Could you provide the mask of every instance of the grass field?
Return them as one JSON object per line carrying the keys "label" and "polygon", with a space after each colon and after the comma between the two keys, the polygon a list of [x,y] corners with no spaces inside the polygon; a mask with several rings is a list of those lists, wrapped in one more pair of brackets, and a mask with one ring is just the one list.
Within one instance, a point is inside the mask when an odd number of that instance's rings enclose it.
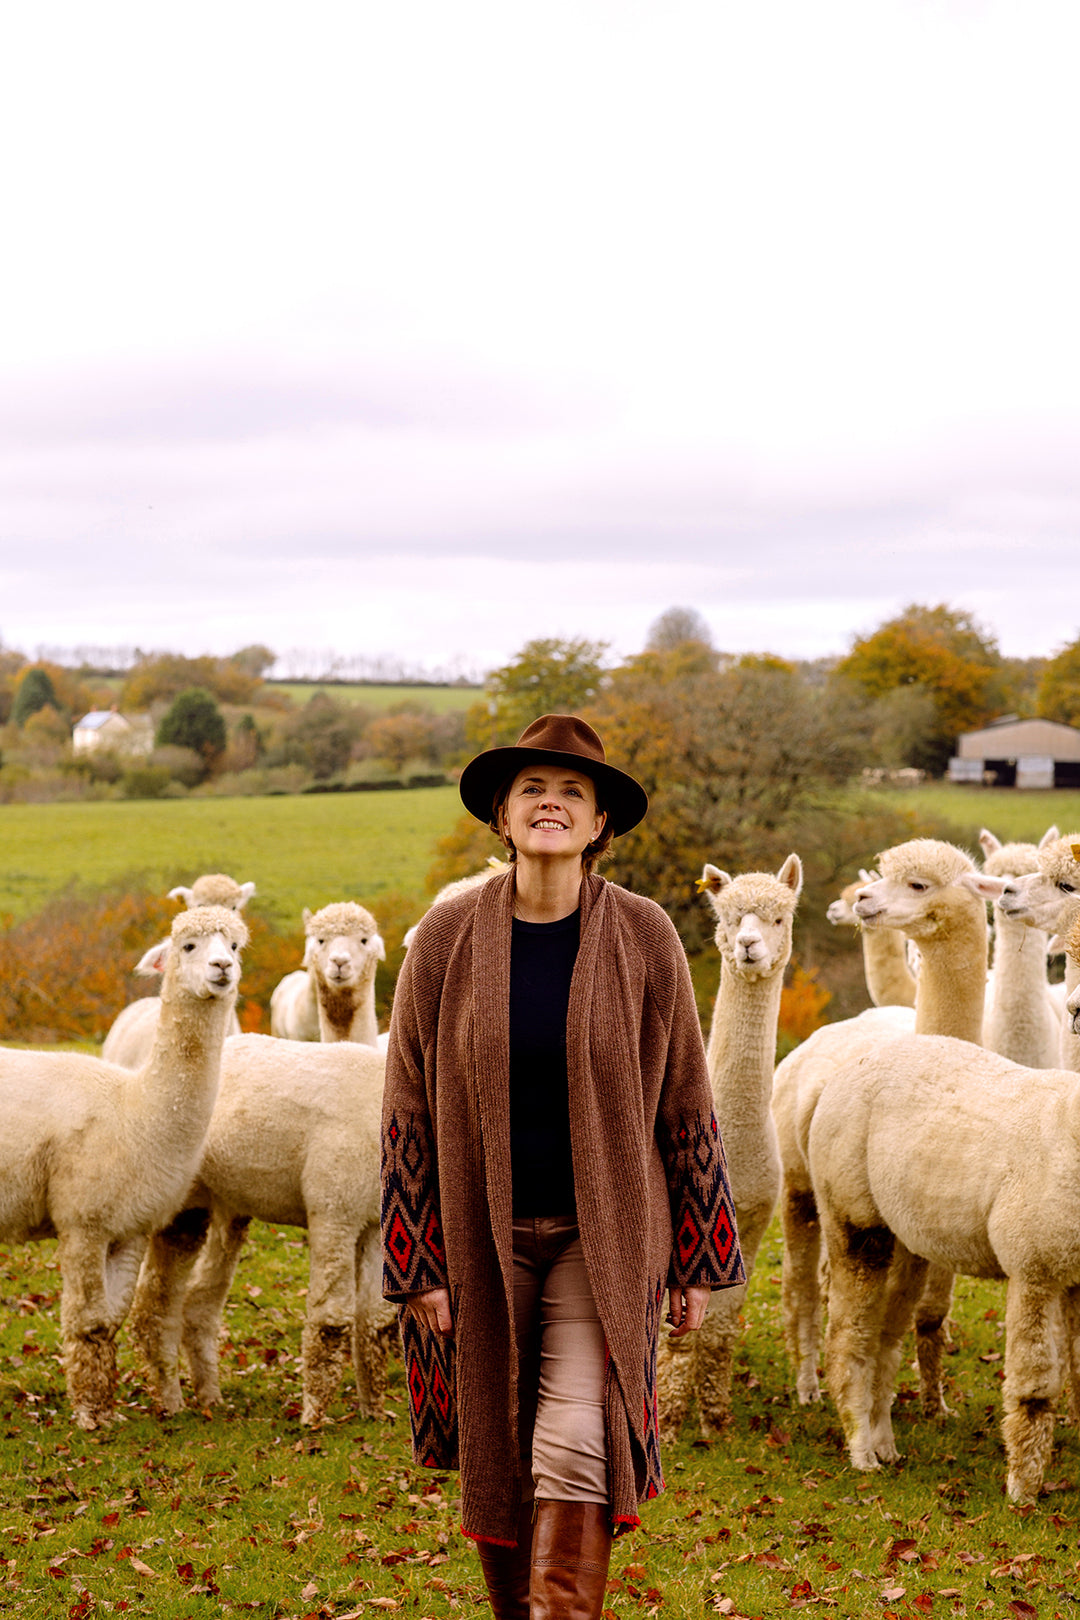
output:
{"label": "grass field", "polygon": [[330,683],[274,681],[267,684],[272,691],[287,693],[297,704],[303,704],[317,692],[323,692],[341,702],[360,705],[380,712],[402,702],[414,702],[439,714],[468,709],[473,703],[485,700],[482,689],[471,687],[456,687],[392,685],[381,686],[356,683]]}
{"label": "grass field", "polygon": [[[0,1327],[0,1610],[31,1617],[139,1614],[178,1620],[254,1614],[269,1620],[342,1620],[385,1612],[426,1620],[486,1616],[475,1553],[458,1529],[457,1477],[411,1468],[407,1447],[406,1395],[399,1361],[394,1360],[390,1419],[379,1424],[355,1417],[350,1376],[319,1434],[299,1428],[299,1357],[307,1252],[304,1232],[256,1225],[231,1294],[222,1359],[223,1407],[160,1421],[152,1414],[130,1346],[122,1335],[118,1422],[90,1435],[72,1426],[57,1355],[58,1285],[54,1244],[0,1248],[0,1283],[6,1307]],[[664,1454],[668,1491],[643,1509],[643,1526],[616,1543],[607,1598],[608,1615],[696,1620],[720,1613],[762,1620],[803,1610],[840,1617],[945,1615],[1074,1620],[1080,1603],[1078,1439],[1062,1420],[1046,1493],[1037,1509],[1015,1509],[1004,1500],[1000,1437],[1003,1293],[991,1284],[960,1283],[946,1380],[954,1417],[934,1423],[918,1415],[916,1374],[904,1368],[895,1413],[904,1462],[868,1476],[847,1468],[830,1406],[800,1410],[789,1393],[780,1336],[778,1229],[764,1243],[746,1307],[746,1333],[737,1364],[735,1419],[724,1441],[703,1449],[689,1430]]]}
{"label": "grass field", "polygon": [[225,871],[240,881],[256,881],[256,905],[275,926],[296,926],[304,906],[315,908],[337,899],[355,898],[377,909],[378,896],[388,892],[421,893],[435,842],[463,812],[455,787],[403,791],[252,798],[0,806],[0,915],[26,916],[73,880],[94,887],[129,878],[161,893],[206,871]]}
{"label": "grass field", "polygon": [[959,786],[944,782],[932,782],[906,793],[882,790],[883,800],[927,815],[946,819],[965,835],[965,841],[978,855],[977,833],[985,825],[1004,841],[1038,841],[1049,826],[1056,823],[1062,835],[1080,830],[1080,790],[1023,790]]}

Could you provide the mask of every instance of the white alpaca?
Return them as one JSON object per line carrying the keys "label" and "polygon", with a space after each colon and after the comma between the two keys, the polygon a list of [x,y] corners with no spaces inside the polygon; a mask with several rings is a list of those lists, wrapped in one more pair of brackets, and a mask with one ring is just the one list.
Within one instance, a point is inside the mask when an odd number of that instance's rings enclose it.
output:
{"label": "white alpaca", "polygon": [[[802,884],[802,862],[792,853],[776,875],[752,872],[735,878],[707,863],[699,883],[717,918],[715,938],[721,957],[721,976],[707,1049],[716,1116],[721,1127],[735,1207],[740,1246],[748,1280],[763,1236],[775,1209],[780,1187],[780,1165],[770,1103],[783,975],[791,954],[792,922]],[[684,1339],[661,1339],[658,1351],[657,1392],[663,1430],[670,1438],[676,1437],[692,1401],[696,1401],[702,1439],[713,1439],[730,1419],[733,1361],[746,1285],[713,1292],[702,1329]]]}
{"label": "white alpaca", "polygon": [[1003,1435],[1008,1461],[1007,1492],[1014,1501],[1036,1500],[1051,1453],[1055,1409],[1067,1364],[1075,1390],[1080,1362],[1080,1081],[1074,1072],[1028,1069],[956,1038],[918,1036],[895,1039],[840,1065],[819,1101],[809,1132],[808,1153],[829,1260],[827,1375],[855,1468],[868,1469],[898,1456],[889,1415],[902,1341],[929,1264],[974,1276],[1008,1280]]}
{"label": "white alpaca", "polygon": [[[875,1007],[891,1006],[914,1007],[916,998],[915,976],[909,964],[905,940],[902,935],[890,930],[860,930],[867,990]],[[874,875],[861,868],[858,882],[849,884],[827,908],[826,916],[832,925],[857,927],[859,922],[853,908],[855,898],[862,886],[873,880]]]}
{"label": "white alpaca", "polygon": [[[1060,1056],[1062,1012],[1046,981],[1047,934],[1005,913],[999,900],[994,907],[994,941],[992,967],[987,985],[983,1043],[986,1048],[1026,1067],[1049,1068],[1058,1066]],[[1050,827],[1038,845],[1019,843],[1004,844],[984,827],[978,836],[984,855],[983,871],[1005,879],[1038,872],[1039,852],[1059,839],[1058,828]]]}
{"label": "white alpaca", "polygon": [[[271,998],[271,1034],[290,1040],[357,1041],[373,1046],[379,1042],[375,1004],[375,977],[378,962],[385,960],[386,951],[373,915],[354,902],[337,902],[312,913],[306,907],[303,913],[305,934],[304,969],[285,976],[276,987]],[[313,1014],[314,1033],[309,1033]]]}
{"label": "white alpaca", "polygon": [[[481,886],[492,878],[507,871],[511,863],[496,856],[489,856],[484,868],[477,872],[449,882],[438,891],[430,903],[429,909],[473,888]],[[419,924],[412,926],[406,931],[403,942],[407,951]]]}
{"label": "white alpaca", "polygon": [[144,1066],[134,1072],[85,1054],[0,1050],[0,1239],[19,1242],[56,1236],[62,1284],[61,1327],[67,1387],[77,1425],[90,1430],[105,1420],[112,1409],[115,1374],[115,1334],[129,1307],[147,1235],[170,1220],[181,1205],[199,1160],[217,1093],[222,1047],[238,988],[240,951],[248,938],[244,923],[233,911],[205,907],[176,917],[170,939],[147,951],[136,972],[163,972],[159,1019],[152,1050]]}
{"label": "white alpaca", "polygon": [[[1012,878],[1007,883],[1000,902],[1000,910],[1009,917],[1055,936],[1050,942],[1049,949],[1058,949],[1080,914],[1080,832],[1065,836],[1039,849],[1039,868],[1037,872]],[[1062,1027],[1059,1063],[1064,1070],[1080,1070],[1080,1038],[1066,1021]],[[1080,965],[1072,956],[1066,955],[1066,996],[1080,983]]]}
{"label": "white alpaca", "polygon": [[[145,1062],[153,1045],[160,1007],[158,997],[151,995],[138,999],[122,1009],[106,1034],[101,1053],[103,1059],[128,1068],[138,1068]],[[255,884],[251,881],[240,884],[225,874],[202,874],[190,887],[178,886],[168,892],[168,899],[182,899],[188,909],[215,906],[239,913],[255,892]],[[240,1026],[234,1011],[229,1033],[240,1034]]]}
{"label": "white alpaca", "polygon": [[[860,890],[854,908],[864,928],[896,928],[918,943],[920,954],[916,1009],[882,1007],[816,1031],[778,1066],[774,1082],[773,1111],[777,1127],[783,1175],[781,1217],[784,1234],[782,1301],[786,1344],[796,1372],[797,1397],[803,1404],[820,1398],[817,1363],[821,1334],[820,1260],[821,1240],[815,1191],[806,1152],[809,1129],[820,1100],[841,1064],[855,1061],[887,1040],[910,1032],[951,1034],[976,1043],[980,1041],[985,990],[987,943],[986,902],[1002,892],[1003,880],[977,874],[970,858],[952,845],[919,838],[897,846],[878,857],[882,876]],[[918,1311],[916,1322],[923,1405],[928,1412],[943,1412],[941,1360],[952,1281],[948,1272],[934,1272]]]}
{"label": "white alpaca", "polygon": [[145,1359],[155,1400],[166,1414],[182,1408],[178,1353],[183,1347],[198,1407],[220,1401],[219,1340],[225,1302],[251,1219],[308,1228],[310,1271],[303,1345],[303,1424],[320,1423],[352,1351],[362,1416],[379,1416],[385,1392],[386,1326],[393,1316],[381,1299],[380,1198],[380,1125],[385,1057],[378,1049],[358,1043],[302,1044],[250,1034],[227,1040],[223,1056],[221,1089],[196,1180],[187,1195],[183,1215],[151,1239],[132,1311],[131,1331]]}

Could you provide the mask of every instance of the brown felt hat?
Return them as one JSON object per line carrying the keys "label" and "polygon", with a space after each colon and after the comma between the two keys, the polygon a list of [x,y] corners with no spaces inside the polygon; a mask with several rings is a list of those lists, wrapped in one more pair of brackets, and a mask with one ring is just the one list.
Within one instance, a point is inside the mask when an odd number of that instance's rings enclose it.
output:
{"label": "brown felt hat", "polygon": [[615,836],[627,832],[643,819],[648,809],[648,796],[637,780],[607,763],[602,739],[584,720],[572,715],[547,714],[532,722],[519,737],[517,745],[490,749],[476,756],[463,770],[459,783],[460,796],[467,809],[480,821],[490,824],[495,795],[504,782],[533,761],[566,764],[589,776],[594,782]]}

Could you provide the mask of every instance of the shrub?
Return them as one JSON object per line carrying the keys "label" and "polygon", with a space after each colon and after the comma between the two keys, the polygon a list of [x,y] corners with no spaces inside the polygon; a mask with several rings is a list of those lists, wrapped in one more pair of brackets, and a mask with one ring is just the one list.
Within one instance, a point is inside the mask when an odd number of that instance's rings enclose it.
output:
{"label": "shrub", "polygon": [[124,796],[129,799],[154,799],[161,798],[172,781],[171,773],[166,766],[148,763],[130,768],[124,772],[121,785]]}

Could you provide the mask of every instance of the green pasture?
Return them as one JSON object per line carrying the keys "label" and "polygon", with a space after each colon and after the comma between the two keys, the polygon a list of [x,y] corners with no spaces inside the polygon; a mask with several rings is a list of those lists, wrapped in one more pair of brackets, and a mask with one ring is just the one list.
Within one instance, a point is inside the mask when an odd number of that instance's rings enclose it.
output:
{"label": "green pasture", "polygon": [[955,827],[965,843],[978,855],[977,836],[981,827],[986,826],[1005,842],[1018,841],[1038,842],[1049,826],[1056,824],[1062,835],[1080,830],[1080,790],[1024,790],[960,786],[952,783],[934,781],[908,791],[880,789],[883,801],[915,811],[929,819],[944,819]]}
{"label": "green pasture", "polygon": [[484,700],[484,690],[473,687],[410,685],[370,685],[359,683],[273,681],[266,684],[270,691],[284,693],[300,706],[319,691],[340,702],[358,705],[380,712],[405,702],[416,703],[438,714],[468,709],[473,703]]}
{"label": "green pasture", "polygon": [[[127,1336],[121,1333],[118,1420],[107,1430],[85,1434],[71,1424],[58,1357],[59,1280],[53,1243],[0,1248],[0,1610],[30,1617],[141,1614],[178,1619],[254,1615],[270,1620],[353,1620],[383,1612],[429,1620],[476,1620],[487,1613],[473,1547],[460,1533],[457,1477],[412,1468],[407,1449],[407,1397],[399,1361],[394,1361],[389,1418],[381,1422],[357,1419],[350,1376],[317,1434],[299,1427],[300,1349],[307,1253],[303,1231],[257,1225],[241,1262],[226,1314],[221,1408],[155,1418]],[[767,1235],[747,1300],[745,1338],[737,1361],[734,1422],[721,1442],[701,1447],[690,1429],[664,1454],[668,1491],[642,1509],[643,1526],[616,1542],[606,1603],[611,1615],[697,1620],[720,1613],[763,1620],[800,1610],[840,1617],[941,1615],[1074,1620],[1080,1600],[1080,1445],[1063,1420],[1045,1494],[1034,1510],[1007,1504],[999,1431],[1005,1298],[996,1285],[960,1282],[946,1379],[951,1418],[931,1422],[918,1412],[916,1374],[904,1366],[895,1410],[903,1462],[870,1475],[848,1469],[832,1407],[799,1408],[790,1393],[780,1334],[778,1228]]]}
{"label": "green pasture", "polygon": [[208,871],[223,871],[240,881],[256,881],[256,906],[279,929],[296,925],[304,905],[314,909],[335,900],[355,898],[376,907],[380,895],[391,893],[422,894],[435,842],[463,812],[455,787],[449,786],[396,791],[265,797],[0,805],[0,913],[22,918],[73,881],[94,888],[125,879],[162,892]]}

